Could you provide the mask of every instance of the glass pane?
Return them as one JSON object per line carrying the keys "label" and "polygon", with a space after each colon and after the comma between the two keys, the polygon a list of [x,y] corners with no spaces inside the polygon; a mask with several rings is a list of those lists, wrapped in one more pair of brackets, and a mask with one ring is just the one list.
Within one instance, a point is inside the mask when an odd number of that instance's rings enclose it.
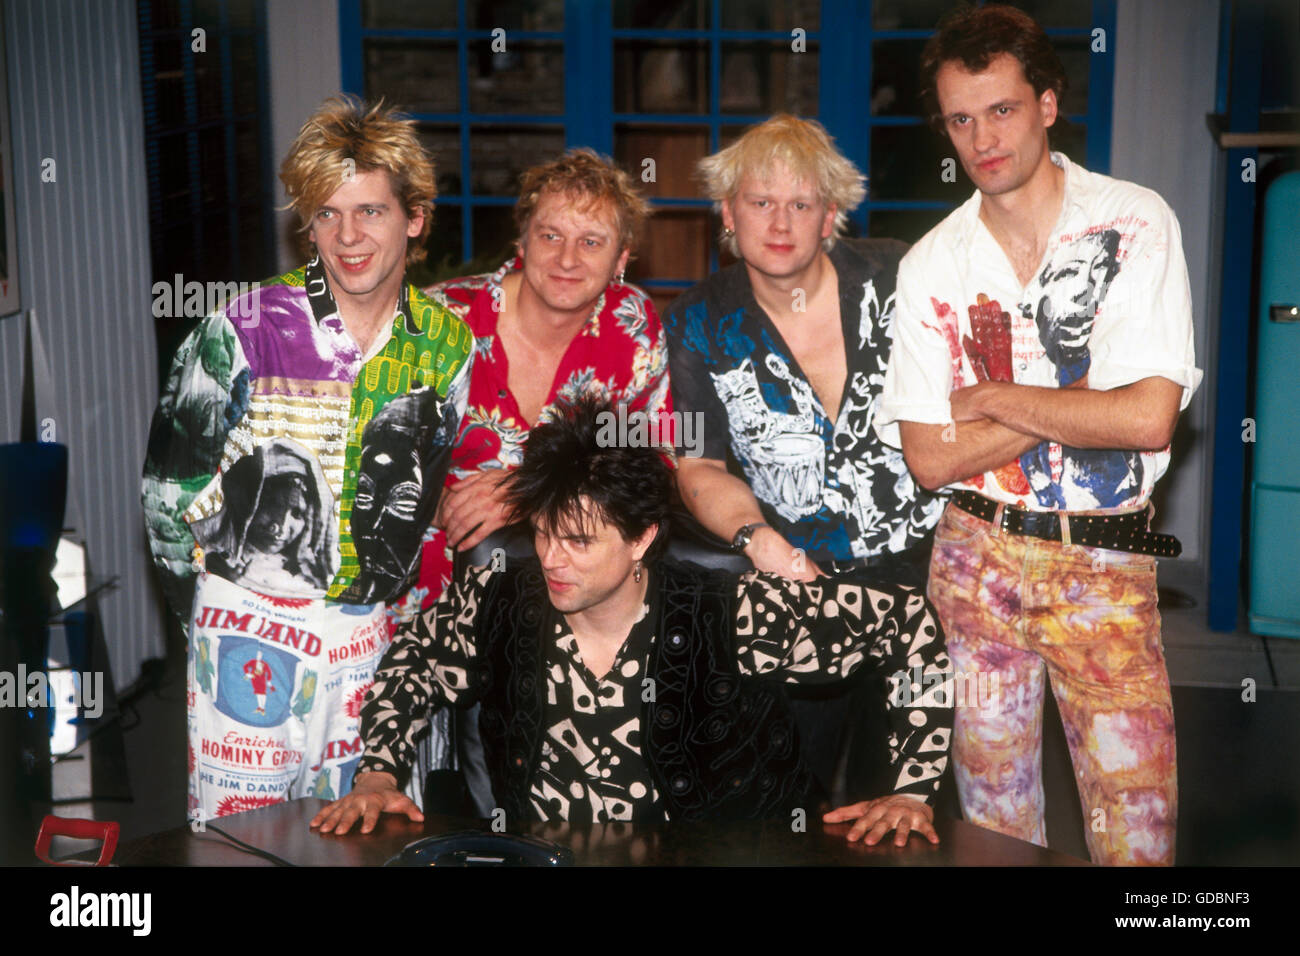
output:
{"label": "glass pane", "polygon": [[232,59],[232,78],[233,94],[232,105],[235,113],[240,114],[258,112],[257,89],[257,65],[255,44],[251,37],[232,36],[230,40]]}
{"label": "glass pane", "polygon": [[1065,153],[1071,161],[1079,165],[1087,166],[1086,157],[1087,127],[1080,123],[1072,123],[1059,118],[1049,130],[1049,141],[1052,149]]}
{"label": "glass pane", "polygon": [[221,61],[218,57],[195,55],[192,59],[195,78],[198,113],[199,120],[203,121],[221,117],[223,113]]}
{"label": "glass pane", "polygon": [[955,6],[952,0],[874,0],[872,7],[873,28],[877,30],[908,29],[923,29],[932,30],[944,14]]}
{"label": "glass pane", "polygon": [[729,126],[725,125],[720,127],[719,140],[719,149],[725,148],[733,143],[741,137],[750,127],[741,125],[735,126]]}
{"label": "glass pane", "polygon": [[201,201],[204,206],[219,205],[224,206],[229,200],[227,180],[226,127],[222,125],[199,130],[199,174],[198,185]]}
{"label": "glass pane", "polygon": [[1045,28],[1086,27],[1091,26],[1092,3],[1077,0],[1002,0],[1027,12]]}
{"label": "glass pane", "polygon": [[721,25],[723,29],[766,30],[778,30],[784,33],[798,27],[808,31],[818,30],[820,22],[820,0],[721,0]]}
{"label": "glass pane", "polygon": [[869,235],[873,238],[895,238],[910,243],[916,242],[951,212],[946,209],[925,209],[921,210],[874,210],[869,213]]}
{"label": "glass pane", "polygon": [[455,195],[461,193],[462,187],[460,164],[460,139],[458,127],[425,125],[419,128],[419,138],[433,158],[438,192],[440,196]]}
{"label": "glass pane", "polygon": [[154,45],[154,75],[156,95],[156,128],[170,128],[186,122],[185,107],[183,62],[180,42],[171,38],[160,38]]}
{"label": "glass pane", "polygon": [[373,28],[416,29],[455,29],[457,25],[457,0],[362,0],[362,26]]}
{"label": "glass pane", "polygon": [[[471,128],[471,167],[472,194],[517,197],[519,188],[519,176],[529,167],[555,159],[564,151],[564,133],[562,128],[553,127],[503,126],[477,126]],[[478,234],[476,230],[474,243],[478,246]]]}
{"label": "glass pane", "polygon": [[180,26],[180,0],[148,0],[147,4],[150,10],[150,16],[151,28],[156,30],[161,29],[176,28]]}
{"label": "glass pane", "polygon": [[261,146],[255,121],[246,121],[235,124],[235,150],[238,196],[240,202],[255,202],[262,201],[263,173],[264,166]]}
{"label": "glass pane", "polygon": [[708,109],[708,51],[705,42],[687,41],[666,41],[616,40],[614,46],[614,103],[616,112],[634,112],[705,113]]}
{"label": "glass pane", "polygon": [[480,267],[476,265],[477,272],[495,270],[513,252],[518,233],[513,217],[513,206],[480,206],[473,209],[474,232],[473,236],[474,258],[475,263],[485,263]]}
{"label": "glass pane", "polygon": [[1088,82],[1090,65],[1090,40],[1083,38],[1078,39],[1056,40],[1055,45],[1065,70],[1069,84],[1060,106],[1066,113],[1075,114],[1085,113],[1087,109]]}
{"label": "glass pane", "polygon": [[421,286],[444,279],[456,277],[465,274],[460,268],[463,259],[462,250],[462,234],[463,208],[457,205],[439,204],[435,208],[431,230],[425,244],[428,254],[425,261],[410,270],[410,278]]}
{"label": "glass pane", "polygon": [[231,229],[228,212],[222,211],[204,216],[202,220],[203,269],[207,275],[213,279],[229,277],[233,275],[233,261],[231,239]]}
{"label": "glass pane", "polygon": [[[871,159],[869,191],[871,199],[935,199],[958,202],[966,198],[972,188],[948,140],[933,132],[927,125],[901,127],[874,127],[871,134]],[[946,177],[952,181],[945,182],[945,173],[948,169],[952,173]]]}
{"label": "glass pane", "polygon": [[555,114],[562,113],[564,108],[564,77],[563,44],[551,42],[507,41],[507,52],[492,53],[490,39],[482,38],[469,42],[470,111],[492,113]]}
{"label": "glass pane", "polygon": [[230,27],[236,29],[253,29],[256,25],[256,5],[255,0],[227,0],[227,8]]}
{"label": "glass pane", "polygon": [[365,86],[367,98],[374,99],[383,96],[388,103],[413,112],[453,112],[458,110],[459,89],[456,47],[454,43],[378,39],[365,41]]}
{"label": "glass pane", "polygon": [[[492,30],[498,28],[514,30],[557,31],[564,28],[564,0],[469,0],[467,14],[470,28]],[[509,38],[507,33],[507,48],[509,45]]]}
{"label": "glass pane", "polygon": [[669,287],[657,287],[653,290],[643,289],[650,297],[656,312],[659,316],[663,316],[674,300],[691,287],[690,285]]}
{"label": "glass pane", "polygon": [[712,214],[706,210],[657,209],[648,224],[644,238],[627,269],[627,277],[634,282],[650,279],[670,279],[694,282],[706,277],[708,273],[709,250],[713,234]]}
{"label": "glass pane", "polygon": [[921,115],[924,109],[920,91],[919,62],[925,40],[888,40],[872,43],[872,81],[871,114],[876,115]]}
{"label": "glass pane", "polygon": [[616,29],[629,28],[689,29],[703,29],[709,26],[709,0],[614,0],[613,25]]}
{"label": "glass pane", "polygon": [[157,138],[160,211],[164,222],[172,223],[188,217],[190,212],[190,185],[188,151],[187,146],[189,134],[182,133]]}
{"label": "glass pane", "polygon": [[720,112],[766,114],[784,111],[807,116],[817,115],[819,57],[816,44],[810,44],[804,53],[792,52],[789,44],[778,41],[773,43],[723,43],[722,48]]}
{"label": "glass pane", "polygon": [[194,27],[204,27],[210,34],[221,27],[222,0],[192,0],[192,23]]}
{"label": "glass pane", "polygon": [[[644,196],[660,198],[689,198],[701,195],[698,181],[694,175],[697,162],[708,154],[709,134],[707,128],[643,124],[616,124],[614,135],[614,155],[619,164],[632,175]],[[649,168],[644,164],[646,159],[654,159],[654,181],[645,181]]]}
{"label": "glass pane", "polygon": [[194,221],[187,221],[154,234],[151,258],[155,276],[171,282],[176,273],[181,273],[188,282],[196,264],[193,245]]}
{"label": "glass pane", "polygon": [[238,209],[238,234],[240,246],[240,274],[233,277],[238,281],[255,281],[265,277],[275,269],[274,262],[268,257],[265,239],[265,230],[264,207],[255,205],[245,205]]}

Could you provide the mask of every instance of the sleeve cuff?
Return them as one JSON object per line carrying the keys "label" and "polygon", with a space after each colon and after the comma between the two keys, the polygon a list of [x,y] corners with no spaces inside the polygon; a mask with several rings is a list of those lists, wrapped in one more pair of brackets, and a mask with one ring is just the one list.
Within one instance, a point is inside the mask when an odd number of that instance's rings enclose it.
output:
{"label": "sleeve cuff", "polygon": [[901,439],[898,421],[910,421],[924,424],[947,425],[952,421],[950,402],[946,399],[940,402],[914,402],[910,403],[892,402],[877,405],[873,420],[873,426],[882,443],[897,448],[901,448]]}
{"label": "sleeve cuff", "polygon": [[1167,379],[1183,387],[1179,410],[1185,410],[1203,378],[1202,370],[1193,366],[1181,366],[1174,368],[1158,368],[1116,365],[1099,368],[1094,364],[1089,372],[1088,387],[1102,391],[1106,391],[1132,384],[1147,378],[1160,377]]}

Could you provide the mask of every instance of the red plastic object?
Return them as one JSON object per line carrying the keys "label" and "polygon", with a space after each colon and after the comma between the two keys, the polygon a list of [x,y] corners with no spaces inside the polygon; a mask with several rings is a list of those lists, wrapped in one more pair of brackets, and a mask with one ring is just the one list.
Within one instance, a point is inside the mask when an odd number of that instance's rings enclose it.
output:
{"label": "red plastic object", "polygon": [[[42,821],[35,844],[35,854],[43,862],[57,866],[107,866],[114,855],[119,840],[120,824],[114,821],[99,821],[77,818],[63,818],[53,815],[46,815]],[[57,861],[50,858],[49,851],[52,840],[56,835],[82,839],[101,839],[102,843],[99,859],[93,864],[82,861]]]}

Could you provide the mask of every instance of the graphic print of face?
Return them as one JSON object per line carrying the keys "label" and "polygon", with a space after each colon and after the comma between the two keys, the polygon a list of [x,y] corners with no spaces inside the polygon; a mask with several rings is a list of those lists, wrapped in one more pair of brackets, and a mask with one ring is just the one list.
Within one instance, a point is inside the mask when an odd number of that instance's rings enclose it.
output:
{"label": "graphic print of face", "polygon": [[247,543],[249,547],[267,554],[280,553],[297,540],[307,526],[310,510],[307,488],[303,479],[297,475],[274,475],[266,478],[257,510],[249,528]]}
{"label": "graphic print of face", "polygon": [[419,459],[406,435],[389,430],[376,432],[371,442],[363,447],[357,490],[352,513],[352,526],[358,555],[371,571],[401,578],[406,572],[392,545],[409,533],[419,505],[423,485]]}
{"label": "graphic print of face", "polygon": [[779,278],[797,275],[809,266],[821,250],[821,242],[832,234],[836,209],[821,199],[813,183],[796,177],[783,163],[775,162],[766,179],[750,173],[743,177],[735,196],[722,202],[722,219],[724,226],[734,230],[741,257],[749,267],[769,277]]}
{"label": "graphic print of face", "polygon": [[1089,345],[1098,310],[1105,299],[1111,282],[1119,270],[1118,255],[1120,236],[1114,229],[1086,236],[1075,244],[1072,256],[1057,266],[1049,265],[1039,277],[1043,290],[1035,316],[1040,340],[1049,359],[1057,366],[1059,384],[1069,384],[1086,372],[1090,352]]}
{"label": "graphic print of face", "polygon": [[585,521],[574,520],[563,522],[556,528],[533,522],[534,544],[546,580],[550,602],[561,613],[579,613],[606,602],[620,590],[633,585],[633,568],[653,541],[656,529],[653,525],[639,538],[626,540],[617,526],[590,514],[591,502],[585,497],[580,499],[579,506],[587,516]]}

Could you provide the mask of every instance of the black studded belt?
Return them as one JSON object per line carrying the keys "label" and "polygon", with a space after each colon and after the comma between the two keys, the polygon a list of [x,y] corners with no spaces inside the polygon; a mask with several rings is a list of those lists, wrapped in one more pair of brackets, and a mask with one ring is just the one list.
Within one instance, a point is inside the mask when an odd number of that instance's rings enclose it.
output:
{"label": "black studded belt", "polygon": [[971,491],[959,490],[953,493],[952,502],[955,506],[985,521],[996,524],[1003,532],[1071,544],[1164,557],[1177,557],[1181,552],[1181,545],[1175,536],[1149,531],[1149,524],[1152,511],[1150,505],[1142,511],[1105,515],[1095,515],[1064,512],[1032,511],[1003,504]]}

